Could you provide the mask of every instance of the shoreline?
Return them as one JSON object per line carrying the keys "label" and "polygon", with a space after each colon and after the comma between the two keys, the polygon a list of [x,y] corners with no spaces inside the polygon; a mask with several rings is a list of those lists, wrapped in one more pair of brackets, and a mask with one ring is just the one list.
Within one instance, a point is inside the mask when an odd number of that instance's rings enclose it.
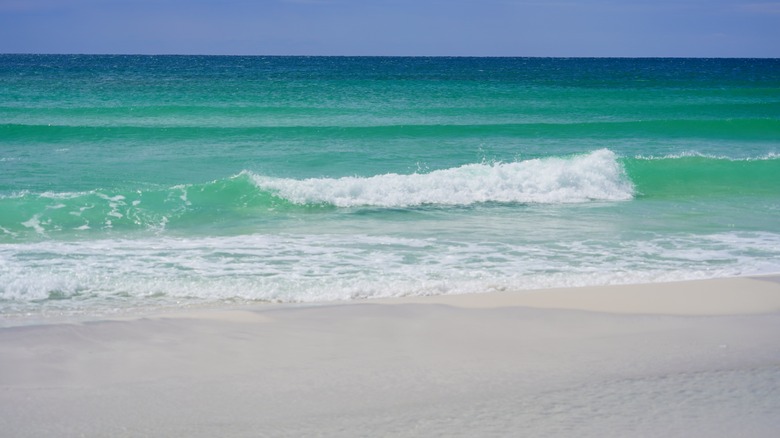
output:
{"label": "shoreline", "polygon": [[780,311],[780,274],[768,274],[759,276],[729,277],[668,282],[553,288],[522,291],[506,291],[469,294],[380,299],[376,301],[389,304],[396,303],[445,304],[459,307],[480,308],[514,306],[536,308],[578,310],[593,312],[680,315],[713,315],[769,313]]}
{"label": "shoreline", "polygon": [[[0,429],[16,437],[76,436],[231,436],[510,436],[520,431],[530,436],[616,437],[623,436],[773,436],[780,427],[780,306],[780,275],[655,284],[575,288],[516,293],[505,292],[336,303],[187,310],[140,317],[4,327],[0,334]],[[702,294],[709,294],[709,302],[701,303]]]}
{"label": "shoreline", "polygon": [[290,308],[370,304],[435,304],[469,308],[520,307],[576,310],[611,313],[622,313],[688,315],[750,314],[780,311],[780,273],[648,283],[636,283],[492,291],[472,293],[419,296],[402,296],[298,303],[276,302],[214,303],[186,304],[180,307],[169,305],[159,308],[135,308],[121,309],[112,314],[58,314],[55,310],[49,314],[0,316],[0,329],[19,326],[30,326],[73,323],[78,324],[106,321],[120,321],[164,317],[201,317],[213,318],[209,314],[227,314],[244,311],[259,311]]}

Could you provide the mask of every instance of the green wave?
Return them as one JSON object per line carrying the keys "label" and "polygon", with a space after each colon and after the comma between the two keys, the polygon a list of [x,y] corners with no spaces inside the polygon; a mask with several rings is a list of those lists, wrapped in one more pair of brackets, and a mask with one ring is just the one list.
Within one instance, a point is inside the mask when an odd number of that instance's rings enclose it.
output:
{"label": "green wave", "polygon": [[638,198],[668,199],[673,198],[688,199],[705,197],[726,196],[780,196],[780,157],[772,157],[738,160],[726,158],[690,155],[658,158],[631,158],[623,160],[623,164],[629,177],[634,184]]}
{"label": "green wave", "polygon": [[[349,178],[343,181],[325,178],[313,180],[271,179],[248,172],[201,184],[178,185],[170,187],[154,186],[58,193],[35,193],[25,192],[0,195],[0,241],[82,235],[98,232],[117,232],[177,230],[187,233],[201,229],[209,233],[245,226],[255,228],[287,214],[298,214],[336,210],[340,197],[354,196],[347,205],[360,204],[368,192],[388,193],[397,206],[415,204],[409,200],[429,188],[434,191],[443,186],[458,186],[470,178],[475,166],[489,172],[490,166],[473,165],[424,175],[387,175],[383,178]],[[591,173],[607,172],[611,161],[624,170],[634,194],[619,193],[621,199],[658,199],[673,200],[710,199],[714,197],[766,197],[775,203],[780,195],[780,156],[739,160],[707,156],[687,155],[656,158],[640,157],[604,160],[591,163]],[[533,178],[550,172],[550,165],[564,168],[572,160],[595,159],[596,155],[615,156],[611,151],[598,151],[591,154],[548,162],[549,166],[534,173],[518,172],[511,184],[497,186],[503,197],[508,186],[524,187],[523,178]],[[582,184],[583,198],[608,199],[591,194],[592,184]],[[550,198],[549,203],[556,203],[558,198],[547,193],[539,193],[540,200]],[[452,199],[445,199],[444,205],[461,205],[454,194]],[[301,202],[298,198],[312,197],[321,200]],[[591,182],[587,172],[579,177]],[[328,195],[332,197],[318,198],[312,194]],[[257,181],[264,181],[271,186],[265,187]]]}
{"label": "green wave", "polygon": [[259,190],[245,174],[203,184],[183,185],[166,188],[150,188],[130,190],[99,190],[77,193],[18,193],[0,197],[0,235],[8,239],[23,238],[35,235],[46,237],[56,234],[76,235],[98,231],[118,231],[180,229],[192,229],[200,226],[219,227],[223,224],[234,224],[244,219],[253,219],[277,212],[305,210],[311,206],[297,206],[266,191]]}

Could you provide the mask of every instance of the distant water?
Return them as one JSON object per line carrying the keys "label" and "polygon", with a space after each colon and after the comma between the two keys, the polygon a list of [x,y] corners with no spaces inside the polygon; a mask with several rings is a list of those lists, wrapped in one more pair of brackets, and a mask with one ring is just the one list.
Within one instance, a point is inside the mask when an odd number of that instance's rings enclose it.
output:
{"label": "distant water", "polygon": [[175,306],[254,302],[303,302],[692,279],[780,272],[780,59],[578,59],[472,58],[107,56],[0,55],[0,315],[107,314]]}

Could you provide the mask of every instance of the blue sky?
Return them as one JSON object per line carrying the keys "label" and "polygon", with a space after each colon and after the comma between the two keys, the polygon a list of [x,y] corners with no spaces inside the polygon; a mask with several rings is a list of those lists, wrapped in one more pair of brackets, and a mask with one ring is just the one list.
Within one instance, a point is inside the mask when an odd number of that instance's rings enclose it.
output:
{"label": "blue sky", "polygon": [[780,57],[780,1],[719,0],[304,0],[0,0],[0,53],[104,53],[294,55],[553,56],[681,56],[704,57]]}

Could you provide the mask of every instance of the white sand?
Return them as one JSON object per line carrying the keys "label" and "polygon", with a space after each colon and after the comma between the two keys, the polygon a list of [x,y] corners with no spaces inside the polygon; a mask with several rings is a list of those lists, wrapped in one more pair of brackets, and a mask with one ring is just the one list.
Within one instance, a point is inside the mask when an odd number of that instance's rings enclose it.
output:
{"label": "white sand", "polygon": [[251,437],[262,436],[521,436],[620,437],[630,436],[775,437],[780,427],[780,277],[762,277],[650,285],[540,291],[532,293],[500,293],[314,306],[264,306],[247,309],[193,312],[131,320],[0,328],[0,436],[18,437],[139,436]]}

